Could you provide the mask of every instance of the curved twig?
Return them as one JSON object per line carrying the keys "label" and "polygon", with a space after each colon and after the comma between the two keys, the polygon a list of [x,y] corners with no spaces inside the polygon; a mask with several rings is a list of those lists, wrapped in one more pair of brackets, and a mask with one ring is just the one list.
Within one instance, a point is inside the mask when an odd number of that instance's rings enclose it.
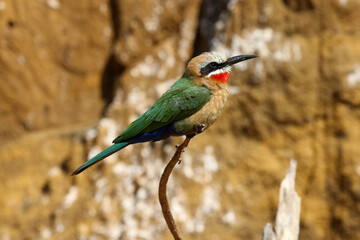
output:
{"label": "curved twig", "polygon": [[188,145],[190,141],[195,135],[195,134],[191,135],[188,135],[181,145],[175,147],[177,148],[175,153],[165,168],[160,180],[159,189],[158,195],[163,214],[169,229],[171,232],[175,240],[180,240],[182,239],[180,235],[180,233],[173,217],[168,203],[166,192],[166,188],[168,180],[169,177],[174,167],[177,163],[181,161],[180,158],[181,154]]}

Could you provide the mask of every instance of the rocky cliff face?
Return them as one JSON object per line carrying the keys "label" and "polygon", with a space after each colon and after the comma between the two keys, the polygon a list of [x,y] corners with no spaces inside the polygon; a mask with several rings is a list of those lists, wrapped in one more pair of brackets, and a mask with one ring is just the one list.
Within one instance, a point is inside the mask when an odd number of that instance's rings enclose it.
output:
{"label": "rocky cliff face", "polygon": [[71,172],[89,157],[110,145],[114,137],[158,98],[182,73],[186,63],[192,56],[204,51],[215,50],[224,52],[229,56],[237,54],[258,54],[261,58],[235,67],[230,82],[231,97],[221,119],[205,133],[194,138],[169,183],[170,203],[185,239],[259,239],[266,222],[273,221],[277,204],[279,184],[291,158],[298,160],[297,190],[302,199],[300,239],[355,239],[360,237],[360,146],[360,24],[360,2],[356,0],[245,0],[241,1],[215,0],[140,1],[136,0],[59,1],[55,0],[21,1],[0,0],[0,187],[0,236],[4,239],[170,239],[157,199],[157,187],[161,172],[174,150],[173,145],[182,139],[131,146],[76,177],[70,177]]}

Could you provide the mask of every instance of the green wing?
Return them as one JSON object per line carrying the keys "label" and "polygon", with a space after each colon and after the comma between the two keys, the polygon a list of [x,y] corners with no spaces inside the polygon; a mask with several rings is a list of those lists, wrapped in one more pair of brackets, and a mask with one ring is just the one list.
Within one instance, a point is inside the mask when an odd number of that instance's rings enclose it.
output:
{"label": "green wing", "polygon": [[210,100],[211,94],[210,90],[204,86],[198,86],[194,84],[192,80],[185,78],[181,78],[166,92],[159,98],[157,102],[135,121],[130,124],[131,125],[112,142],[118,143],[130,140],[138,135],[153,131],[176,121],[182,120],[190,116],[199,110]]}

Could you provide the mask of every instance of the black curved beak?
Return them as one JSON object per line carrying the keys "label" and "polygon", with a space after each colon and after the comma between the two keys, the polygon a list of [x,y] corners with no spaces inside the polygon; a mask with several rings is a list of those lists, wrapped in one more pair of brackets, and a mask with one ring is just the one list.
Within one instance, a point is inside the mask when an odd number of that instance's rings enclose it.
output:
{"label": "black curved beak", "polygon": [[228,58],[226,62],[222,64],[225,64],[225,66],[230,66],[237,63],[248,60],[250,59],[260,57],[257,55],[240,55],[236,56]]}
{"label": "black curved beak", "polygon": [[221,69],[225,67],[230,66],[237,63],[248,60],[253,58],[257,58],[259,56],[257,55],[240,55],[232,57],[231,57],[226,60],[225,62],[221,63],[212,62],[207,65],[200,70],[201,76],[205,76],[213,71],[218,70],[216,69]]}

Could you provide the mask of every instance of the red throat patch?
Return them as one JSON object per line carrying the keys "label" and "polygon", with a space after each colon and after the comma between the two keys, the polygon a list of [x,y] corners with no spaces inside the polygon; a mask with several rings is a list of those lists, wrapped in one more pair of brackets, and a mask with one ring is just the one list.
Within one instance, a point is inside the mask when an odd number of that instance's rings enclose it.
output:
{"label": "red throat patch", "polygon": [[227,83],[228,80],[230,76],[230,73],[226,72],[222,73],[216,74],[211,75],[211,77],[212,79],[223,83]]}

